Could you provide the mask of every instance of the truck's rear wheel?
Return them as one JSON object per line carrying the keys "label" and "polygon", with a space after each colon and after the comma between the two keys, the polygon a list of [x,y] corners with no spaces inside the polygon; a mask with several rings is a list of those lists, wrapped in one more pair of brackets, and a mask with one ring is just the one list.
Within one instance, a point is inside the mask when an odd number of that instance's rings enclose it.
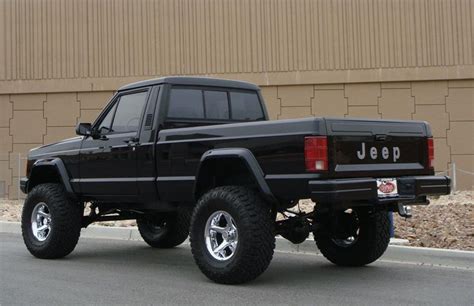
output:
{"label": "truck's rear wheel", "polygon": [[82,206],[78,203],[71,201],[67,196],[62,185],[49,183],[36,186],[28,195],[25,201],[22,213],[22,235],[25,244],[30,253],[36,257],[47,259],[60,258],[65,256],[72,252],[78,241],[81,229],[81,221],[83,210]]}
{"label": "truck's rear wheel", "polygon": [[181,210],[174,215],[158,216],[153,218],[147,217],[137,220],[138,229],[144,241],[152,247],[157,248],[171,248],[180,245],[185,241],[189,234],[189,229],[191,214],[190,210]]}
{"label": "truck's rear wheel", "polygon": [[334,218],[338,218],[335,224],[333,219],[321,225],[323,227],[314,233],[316,243],[320,251],[328,260],[337,265],[346,266],[362,266],[370,263],[378,259],[386,250],[390,240],[390,224],[387,212],[375,212],[371,213],[367,210],[359,209],[361,210],[348,210],[337,214]]}
{"label": "truck's rear wheel", "polygon": [[243,283],[254,279],[264,272],[271,261],[275,245],[275,240],[270,210],[257,194],[248,188],[237,186],[223,186],[211,190],[201,197],[194,211],[191,223],[190,239],[193,256],[200,270],[210,279],[218,283],[231,284]]}

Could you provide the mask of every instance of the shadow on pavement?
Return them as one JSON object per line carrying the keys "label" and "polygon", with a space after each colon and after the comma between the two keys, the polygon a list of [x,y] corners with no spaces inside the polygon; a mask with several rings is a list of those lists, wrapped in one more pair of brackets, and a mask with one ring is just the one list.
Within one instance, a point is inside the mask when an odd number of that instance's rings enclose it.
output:
{"label": "shadow on pavement", "polygon": [[[382,267],[376,263],[368,266],[355,268],[351,267],[338,267],[326,261],[322,256],[281,253],[275,253],[273,260],[266,272],[256,280],[243,286],[264,286],[281,284],[287,287],[301,287],[301,283],[306,281],[314,286],[320,283],[336,282],[343,279],[348,286],[364,281],[368,284],[383,280],[403,278],[403,270],[398,272],[386,265]],[[195,278],[210,282],[202,275],[195,264],[189,246],[182,246],[171,249],[156,249],[143,245],[138,245],[139,241],[131,245],[124,245],[123,243],[119,246],[106,244],[91,248],[83,249],[80,244],[72,254],[67,257],[67,261],[79,261],[83,263],[97,263],[106,262],[110,264],[127,265],[129,269],[160,269],[160,266],[173,267],[177,275],[181,274],[185,278]]]}

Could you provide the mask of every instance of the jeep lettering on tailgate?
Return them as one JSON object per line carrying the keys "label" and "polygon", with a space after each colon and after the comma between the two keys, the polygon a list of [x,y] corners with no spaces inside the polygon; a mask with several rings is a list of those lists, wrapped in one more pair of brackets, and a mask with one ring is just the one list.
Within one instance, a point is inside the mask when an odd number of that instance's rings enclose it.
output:
{"label": "jeep lettering on tailgate", "polygon": [[[357,151],[357,157],[361,160],[362,160],[366,158],[366,145],[363,141],[361,145],[361,150]],[[400,148],[396,146],[392,148],[392,158],[393,162],[397,162],[397,161],[400,157]],[[369,154],[370,158],[374,160],[378,158],[379,154],[379,152],[376,147],[371,147],[369,151]],[[390,152],[389,148],[385,147],[384,146],[381,150],[380,155],[382,158],[386,160],[390,158]]]}

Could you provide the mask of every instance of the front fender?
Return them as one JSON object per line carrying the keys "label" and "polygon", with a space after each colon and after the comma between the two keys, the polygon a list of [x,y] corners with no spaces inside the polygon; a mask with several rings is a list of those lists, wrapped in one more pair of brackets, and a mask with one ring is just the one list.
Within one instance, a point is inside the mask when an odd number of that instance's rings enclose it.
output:
{"label": "front fender", "polygon": [[54,170],[60,183],[63,185],[67,193],[72,196],[76,196],[70,182],[70,178],[65,166],[63,162],[60,158],[54,158],[52,159],[42,159],[38,160],[33,164],[30,175],[28,181],[26,191],[30,191],[33,187],[40,183],[41,171],[47,167]]}

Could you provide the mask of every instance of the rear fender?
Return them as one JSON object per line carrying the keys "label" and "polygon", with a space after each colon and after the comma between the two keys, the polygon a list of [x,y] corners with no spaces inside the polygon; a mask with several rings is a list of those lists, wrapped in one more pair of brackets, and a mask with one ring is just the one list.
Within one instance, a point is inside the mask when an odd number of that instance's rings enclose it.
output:
{"label": "rear fender", "polygon": [[208,177],[213,175],[210,171],[210,165],[214,162],[219,162],[220,160],[231,159],[237,159],[244,164],[248,172],[264,199],[271,204],[277,204],[277,200],[272,193],[264,177],[264,173],[252,152],[244,148],[228,148],[222,149],[209,150],[202,155],[196,178],[194,189],[194,195],[197,200],[202,195],[207,188]]}

